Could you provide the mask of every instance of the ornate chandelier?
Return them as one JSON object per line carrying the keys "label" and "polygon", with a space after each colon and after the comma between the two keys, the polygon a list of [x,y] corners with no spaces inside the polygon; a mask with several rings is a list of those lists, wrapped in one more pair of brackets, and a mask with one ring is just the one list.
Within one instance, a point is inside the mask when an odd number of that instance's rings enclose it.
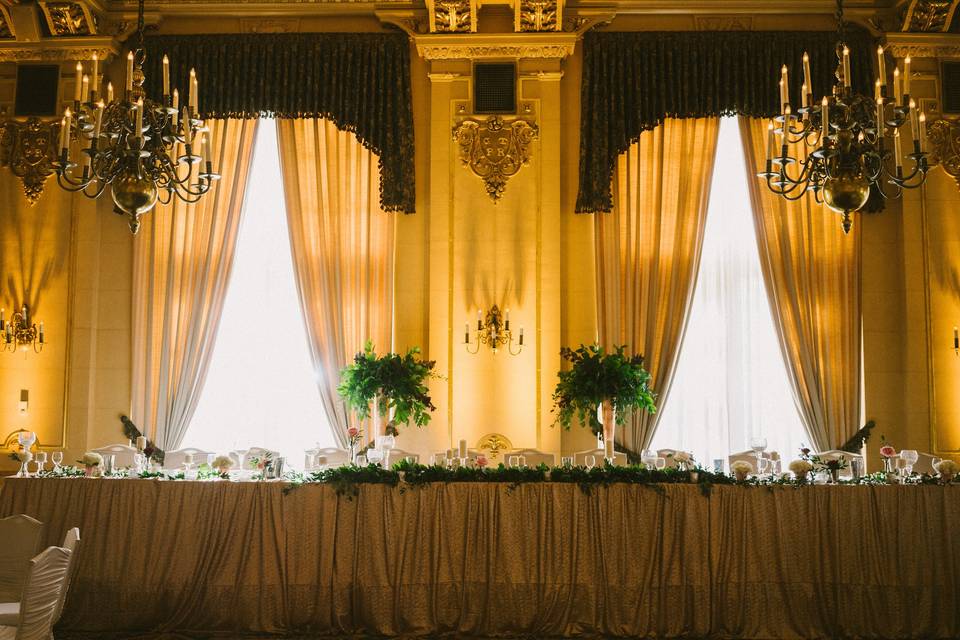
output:
{"label": "ornate chandelier", "polygon": [[[815,103],[813,95],[808,54],[803,54],[803,84],[801,90],[801,106],[795,112],[791,108],[787,65],[781,68],[780,93],[781,112],[768,127],[766,170],[759,173],[771,191],[789,200],[798,200],[811,190],[816,201],[841,214],[841,225],[846,234],[851,228],[851,213],[864,207],[873,188],[885,198],[899,198],[904,188],[915,188],[924,183],[928,166],[924,146],[926,115],[918,110],[910,94],[910,57],[905,58],[903,75],[897,67],[893,74],[893,98],[888,95],[883,46],[877,48],[878,72],[873,99],[854,92],[851,87],[850,51],[844,43],[843,2],[838,0],[836,13],[839,39],[837,50],[838,64],[832,94]],[[912,152],[905,155],[912,163],[908,171],[904,170],[900,128],[911,122]],[[802,145],[796,156],[792,155],[792,145]],[[779,155],[776,154],[776,137],[780,138]],[[887,137],[893,137],[892,151],[886,141]]]}
{"label": "ornate chandelier", "polygon": [[[147,98],[143,87],[146,56],[143,39],[144,25],[144,0],[139,0],[136,49],[127,55],[125,90],[116,100],[112,83],[107,82],[106,101],[100,96],[99,61],[94,54],[90,75],[85,74],[81,61],[76,66],[76,85],[73,108],[66,110],[61,124],[58,159],[54,164],[59,185],[70,192],[80,192],[90,198],[98,198],[109,185],[118,212],[128,216],[131,231],[136,234],[140,225],[140,217],[152,209],[158,201],[165,204],[176,197],[188,203],[197,202],[219,177],[212,169],[208,131],[198,113],[198,86],[195,72],[191,69],[188,101],[181,108],[179,90],[170,91],[169,60],[163,57],[163,95],[160,103]],[[71,159],[71,144],[79,141],[81,161]]]}
{"label": "ornate chandelier", "polygon": [[465,323],[464,345],[468,353],[473,354],[479,353],[481,343],[487,345],[496,355],[501,347],[506,347],[509,355],[520,355],[524,345],[524,328],[520,327],[516,348],[514,344],[514,336],[510,326],[510,312],[508,308],[504,317],[497,305],[493,305],[484,318],[481,311],[477,310],[477,334],[474,348],[471,349],[470,322]]}
{"label": "ornate chandelier", "polygon": [[15,311],[9,322],[5,321],[4,310],[0,308],[0,351],[25,352],[32,348],[35,353],[40,353],[45,345],[44,324],[42,320],[38,325],[29,321],[28,307],[24,304],[19,312]]}

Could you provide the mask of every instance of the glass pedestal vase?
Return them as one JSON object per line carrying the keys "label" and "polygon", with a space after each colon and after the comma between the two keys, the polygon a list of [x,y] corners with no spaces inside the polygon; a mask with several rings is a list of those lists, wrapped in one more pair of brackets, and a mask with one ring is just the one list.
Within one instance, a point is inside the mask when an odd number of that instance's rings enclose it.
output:
{"label": "glass pedestal vase", "polygon": [[615,409],[610,401],[605,401],[601,404],[604,451],[604,458],[612,464],[615,458],[615,440],[616,418]]}

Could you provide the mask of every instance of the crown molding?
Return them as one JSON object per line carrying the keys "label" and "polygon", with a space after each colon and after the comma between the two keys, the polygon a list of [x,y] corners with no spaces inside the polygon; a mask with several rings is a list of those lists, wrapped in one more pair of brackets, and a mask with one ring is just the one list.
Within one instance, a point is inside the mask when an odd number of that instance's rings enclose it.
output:
{"label": "crown molding", "polygon": [[886,38],[887,48],[894,57],[901,58],[908,56],[915,58],[929,58],[960,57],[960,34],[926,33],[887,33]]}
{"label": "crown molding", "polygon": [[95,52],[101,60],[107,60],[120,52],[121,44],[116,38],[108,36],[86,36],[84,37],[57,37],[28,42],[0,41],[0,62],[50,62],[83,60],[90,59]]}
{"label": "crown molding", "polygon": [[562,59],[572,54],[579,36],[575,33],[525,33],[483,34],[419,34],[413,36],[419,55],[426,60],[497,59],[511,58],[516,59],[532,58],[537,59]]}

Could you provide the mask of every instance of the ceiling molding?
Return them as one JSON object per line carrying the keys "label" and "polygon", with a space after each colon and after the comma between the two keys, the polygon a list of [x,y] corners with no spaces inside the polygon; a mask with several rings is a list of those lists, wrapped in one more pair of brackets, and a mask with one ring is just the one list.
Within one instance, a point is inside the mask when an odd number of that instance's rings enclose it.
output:
{"label": "ceiling molding", "polygon": [[517,59],[562,59],[572,54],[579,36],[575,33],[529,33],[489,34],[437,34],[417,35],[413,38],[420,56],[427,60],[496,59],[512,58]]}
{"label": "ceiling molding", "polygon": [[887,48],[895,58],[902,58],[908,56],[915,58],[927,58],[960,57],[960,34],[926,33],[904,33],[886,33]]}
{"label": "ceiling molding", "polygon": [[931,33],[942,32],[949,32],[952,21],[960,0],[911,0],[904,20],[902,31],[911,32],[927,32]]}

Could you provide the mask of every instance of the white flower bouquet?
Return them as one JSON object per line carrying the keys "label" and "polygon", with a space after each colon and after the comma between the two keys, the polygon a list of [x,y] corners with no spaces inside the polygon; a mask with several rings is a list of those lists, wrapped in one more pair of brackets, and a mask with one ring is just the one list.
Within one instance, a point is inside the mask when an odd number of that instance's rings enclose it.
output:
{"label": "white flower bouquet", "polygon": [[795,475],[798,480],[804,480],[813,469],[813,464],[806,460],[797,459],[792,461],[789,465],[789,470]]}
{"label": "white flower bouquet", "polygon": [[737,460],[731,464],[730,468],[737,480],[742,481],[746,479],[747,475],[753,472],[754,468],[752,464],[743,460]]}
{"label": "white flower bouquet", "polygon": [[945,482],[951,482],[960,470],[960,465],[953,460],[945,459],[936,464],[936,470]]}
{"label": "white flower bouquet", "polygon": [[96,477],[100,475],[99,471],[103,461],[102,457],[99,453],[87,451],[78,462],[85,467],[87,477]]}
{"label": "white flower bouquet", "polygon": [[227,473],[233,466],[233,460],[229,456],[219,455],[213,461],[211,465],[212,467],[221,473]]}

